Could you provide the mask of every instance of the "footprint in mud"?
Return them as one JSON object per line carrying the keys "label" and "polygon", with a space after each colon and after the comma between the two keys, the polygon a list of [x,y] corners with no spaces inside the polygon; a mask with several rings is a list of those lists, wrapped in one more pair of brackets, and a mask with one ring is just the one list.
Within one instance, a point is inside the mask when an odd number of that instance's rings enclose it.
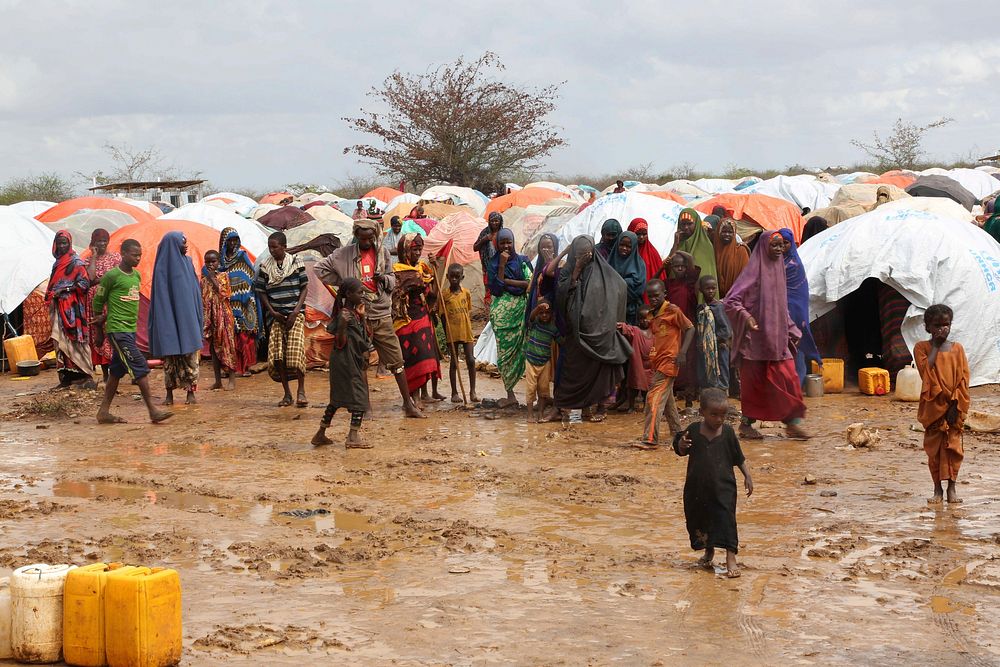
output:
{"label": "footprint in mud", "polygon": [[965,579],[967,572],[965,564],[948,573],[934,589],[931,606],[935,625],[942,629],[954,642],[957,648],[969,664],[979,667],[991,667],[995,664],[983,651],[979,645],[969,640],[964,630],[956,619],[955,612],[960,611],[963,607],[957,604],[952,604],[950,597],[956,591],[956,587]]}
{"label": "footprint in mud", "polygon": [[337,638],[323,638],[314,630],[297,626],[286,626],[282,628],[268,625],[258,624],[245,626],[220,626],[213,632],[194,641],[194,648],[206,651],[221,649],[228,652],[245,655],[271,648],[284,649],[284,653],[315,653],[330,654],[332,649],[347,651],[352,650]]}

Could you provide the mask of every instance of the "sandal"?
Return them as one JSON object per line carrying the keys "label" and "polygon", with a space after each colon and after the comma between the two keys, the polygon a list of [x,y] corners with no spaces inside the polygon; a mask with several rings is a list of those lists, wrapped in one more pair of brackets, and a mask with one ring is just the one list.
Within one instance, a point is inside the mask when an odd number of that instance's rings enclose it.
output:
{"label": "sandal", "polygon": [[588,418],[588,421],[592,423],[600,423],[605,421],[607,417],[606,413],[599,412],[591,414]]}
{"label": "sandal", "polygon": [[726,578],[733,579],[741,577],[741,572],[738,568],[731,570],[727,569],[726,574]]}
{"label": "sandal", "polygon": [[292,405],[293,400],[289,397],[285,397],[278,403],[278,407],[287,407],[291,405]]}

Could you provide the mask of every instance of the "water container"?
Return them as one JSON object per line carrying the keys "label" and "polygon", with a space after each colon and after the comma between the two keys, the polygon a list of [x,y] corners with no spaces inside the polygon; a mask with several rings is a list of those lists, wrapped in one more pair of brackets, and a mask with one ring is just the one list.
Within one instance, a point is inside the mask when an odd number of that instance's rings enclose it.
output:
{"label": "water container", "polygon": [[844,386],[844,361],[841,359],[829,358],[824,358],[822,370],[820,370],[819,366],[814,360],[812,363],[812,374],[822,374],[824,386],[824,393],[842,393]]}
{"label": "water container", "polygon": [[822,397],[824,393],[824,379],[822,375],[816,374],[810,374],[806,376],[805,384],[806,396],[809,397]]}
{"label": "water container", "polygon": [[11,601],[9,583],[9,577],[0,578],[0,659],[9,659],[13,657],[11,642]]}
{"label": "water container", "polygon": [[860,391],[864,394],[869,395],[882,396],[888,394],[890,389],[889,374],[885,369],[874,367],[860,369],[858,375],[858,383]]}
{"label": "water container", "polygon": [[30,335],[23,335],[4,339],[3,344],[5,354],[8,359],[8,368],[15,369],[18,361],[37,361],[38,358],[34,341]]}
{"label": "water container", "polygon": [[101,667],[106,664],[104,596],[107,578],[111,572],[125,572],[138,569],[132,566],[123,566],[119,563],[96,563],[72,570],[67,575],[64,589],[63,608],[63,655],[66,663],[83,667]]}
{"label": "water container", "polygon": [[182,637],[181,587],[178,573],[174,570],[155,568],[151,570],[141,568],[128,572],[113,572],[108,575],[105,588],[105,635],[107,662],[112,667],[164,667],[178,663],[181,657]]}
{"label": "water container", "polygon": [[12,615],[11,640],[13,657],[19,662],[32,663],[52,663],[60,660],[62,645],[63,592],[66,574],[76,566],[63,565],[32,564],[15,570],[11,578],[10,587]]}
{"label": "water container", "polygon": [[922,388],[922,382],[918,371],[912,363],[910,366],[902,369],[897,374],[896,378],[895,399],[902,401],[914,402],[919,401]]}

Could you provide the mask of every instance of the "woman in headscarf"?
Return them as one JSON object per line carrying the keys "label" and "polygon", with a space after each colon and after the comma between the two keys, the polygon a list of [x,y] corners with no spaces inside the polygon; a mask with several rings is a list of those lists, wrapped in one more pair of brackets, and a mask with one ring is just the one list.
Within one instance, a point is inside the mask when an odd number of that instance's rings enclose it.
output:
{"label": "woman in headscarf", "polygon": [[635,218],[629,225],[628,230],[636,235],[638,242],[638,253],[646,268],[646,277],[647,281],[653,279],[662,268],[663,261],[661,255],[648,239],[648,224],[646,220],[642,218]]}
{"label": "woman in headscarf", "polygon": [[492,295],[490,320],[496,340],[498,357],[497,363],[507,394],[500,407],[517,404],[514,388],[524,374],[525,360],[523,349],[526,331],[525,322],[525,312],[528,299],[526,295],[532,276],[530,263],[527,257],[516,253],[514,233],[509,229],[501,228],[497,236],[498,254],[491,259],[488,269],[488,288]]}
{"label": "woman in headscarf", "polygon": [[186,403],[195,403],[203,336],[203,307],[200,285],[191,259],[188,255],[188,242],[183,232],[174,231],[166,233],[158,246],[153,270],[148,321],[149,351],[152,357],[162,359],[166,391],[165,405],[173,405],[173,389],[182,388],[187,392]]}
{"label": "woman in headscarf", "polygon": [[724,298],[730,288],[750,260],[750,251],[748,247],[738,240],[734,221],[729,218],[723,218],[713,233],[714,248],[716,261],[716,275],[720,298]]}
{"label": "woman in headscarf", "polygon": [[91,252],[87,265],[87,273],[90,285],[85,302],[85,318],[89,325],[89,338],[91,349],[91,355],[93,366],[101,365],[104,381],[108,379],[108,369],[112,359],[110,337],[104,337],[102,344],[97,345],[96,327],[92,323],[95,316],[92,309],[93,300],[103,275],[117,266],[121,261],[121,255],[117,252],[108,252],[108,245],[110,238],[109,232],[101,227],[93,231],[89,247]]}
{"label": "woman in headscarf", "polygon": [[801,333],[789,315],[785,269],[782,259],[784,240],[779,232],[764,232],[764,237],[756,245],[749,263],[724,299],[725,310],[733,329],[732,361],[740,367],[743,420],[740,427],[740,437],[759,440],[761,435],[753,426],[754,420],[783,421],[789,437],[803,439],[808,437],[802,426],[805,410],[800,384],[795,370],[794,349]]}
{"label": "woman in headscarf", "polygon": [[[699,275],[717,275],[716,256],[712,240],[705,228],[697,211],[691,208],[681,210],[678,219],[677,241],[675,250],[685,252],[692,256],[694,263],[700,270]],[[698,303],[702,302],[702,297],[698,294]]]}
{"label": "woman in headscarf", "polygon": [[227,390],[235,389],[236,364],[235,335],[236,329],[231,308],[231,290],[227,273],[219,271],[220,255],[213,249],[205,254],[201,275],[201,291],[203,306],[203,338],[207,341],[212,358],[215,381],[211,389],[216,390],[224,388],[221,380],[223,368],[227,371],[228,379]]}
{"label": "woman in headscarf", "polygon": [[596,405],[596,412],[588,417],[593,421],[603,421],[606,415],[605,400],[614,393],[625,374],[624,365],[631,355],[631,347],[616,325],[624,320],[627,298],[627,287],[624,281],[598,253],[592,240],[586,236],[578,236],[566,251],[567,264],[561,269],[557,291],[557,308],[566,323],[567,330],[564,344],[561,350],[561,366],[554,392],[555,405],[559,410],[590,409]]}
{"label": "woman in headscarf", "polygon": [[615,219],[607,219],[603,224],[601,230],[601,239],[596,248],[598,253],[603,259],[607,260],[616,247],[616,241],[622,230],[621,224]]}
{"label": "woman in headscarf", "polygon": [[253,286],[254,276],[254,267],[247,253],[241,246],[241,241],[236,228],[228,227],[221,232],[219,249],[220,257],[220,273],[227,273],[231,294],[229,303],[235,324],[235,341],[236,353],[234,362],[236,373],[243,376],[249,376],[249,368],[257,362],[257,352],[256,339],[259,333],[260,313]]}
{"label": "woman in headscarf", "polygon": [[784,242],[784,260],[789,314],[793,322],[799,329],[801,336],[796,348],[795,365],[800,384],[804,384],[810,361],[815,361],[822,366],[822,359],[812,334],[809,322],[809,288],[806,272],[798,253],[793,233],[790,229],[784,228],[778,231]]}
{"label": "woman in headscarf", "polygon": [[401,347],[408,390],[414,402],[419,405],[419,393],[431,379],[441,377],[434,327],[430,317],[430,306],[436,301],[434,271],[419,259],[423,250],[423,239],[419,234],[407,233],[402,235],[397,248],[397,261],[393,266],[396,282],[392,292],[392,310],[393,326]]}
{"label": "woman in headscarf", "polygon": [[806,241],[824,231],[828,228],[828,221],[821,216],[816,215],[809,218],[804,226],[802,236],[803,245]]}
{"label": "woman in headscarf", "polygon": [[982,229],[995,239],[1000,244],[1000,206],[997,206],[996,199],[993,202],[993,212],[984,224]]}
{"label": "woman in headscarf", "polygon": [[88,322],[85,315],[88,292],[90,285],[86,264],[72,248],[72,235],[66,229],[56,233],[52,247],[54,262],[45,295],[45,301],[49,308],[52,323],[51,336],[55,343],[59,366],[60,387],[66,387],[74,383],[90,381],[93,371],[92,355],[88,340]]}
{"label": "woman in headscarf", "polygon": [[[550,276],[546,269],[559,255],[559,242],[557,237],[550,233],[543,233],[539,239],[537,246],[537,252],[529,286],[527,293],[527,303],[525,309],[525,326],[528,326],[528,317],[538,304],[540,298],[545,298],[549,304],[555,304],[559,273],[558,263],[554,266]],[[565,330],[560,314],[556,311],[555,322],[561,333]]]}
{"label": "woman in headscarf", "polygon": [[638,254],[638,239],[636,234],[630,231],[624,231],[619,236],[616,242],[616,249],[608,258],[609,264],[625,281],[627,288],[627,297],[625,322],[633,326],[637,325],[637,312],[643,301],[647,281],[645,264]]}
{"label": "woman in headscarf", "polygon": [[489,277],[488,271],[490,262],[497,253],[496,237],[503,225],[503,216],[498,212],[494,211],[489,214],[486,227],[480,233],[473,246],[473,251],[479,252],[485,289],[484,301],[485,305],[489,310],[492,296],[488,287]]}

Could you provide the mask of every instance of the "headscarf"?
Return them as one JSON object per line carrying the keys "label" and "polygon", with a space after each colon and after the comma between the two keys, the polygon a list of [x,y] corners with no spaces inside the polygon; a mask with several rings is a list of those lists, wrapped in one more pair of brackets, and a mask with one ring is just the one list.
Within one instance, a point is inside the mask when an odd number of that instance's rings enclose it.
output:
{"label": "headscarf", "polygon": [[[738,240],[735,224],[731,219],[727,218],[721,221],[718,228],[713,231],[714,248],[716,263],[716,274],[708,274],[703,272],[703,275],[715,275],[718,283],[720,298],[724,297],[748,263],[750,258],[750,249]],[[727,244],[722,242],[719,234],[725,225],[733,229],[733,239]]]}
{"label": "headscarf", "polygon": [[646,281],[652,279],[661,270],[663,261],[660,254],[648,238],[648,224],[646,220],[642,218],[636,218],[629,224],[628,231],[635,233],[642,229],[647,230],[647,239],[646,243],[640,246],[638,250],[639,255],[646,267]]}
{"label": "headscarf", "polygon": [[166,233],[158,246],[153,270],[148,321],[149,349],[151,356],[158,358],[169,356],[190,354],[202,348],[203,308],[200,285],[191,258],[182,252],[185,237],[179,230]]}
{"label": "headscarf", "polygon": [[809,239],[827,229],[829,225],[826,219],[821,216],[813,216],[808,219],[803,229],[802,238],[802,243],[805,243]]}
{"label": "headscarf", "polygon": [[[678,222],[683,219],[692,219],[696,225],[692,235],[680,243],[678,249],[692,255],[696,266],[700,267],[701,275],[717,275],[717,270],[714,247],[712,241],[702,223],[700,216],[694,208],[685,208],[679,213]],[[703,300],[699,292],[699,303]]]}
{"label": "headscarf", "polygon": [[[515,244],[512,248],[511,254],[505,265],[503,277],[499,276],[499,264],[502,254],[498,251],[490,260],[488,266],[488,288],[494,297],[499,297],[506,292],[516,296],[522,295],[526,292],[524,288],[508,286],[501,279],[524,280],[523,265],[529,262],[528,258],[517,253]],[[507,228],[500,228],[496,238],[498,249],[500,241],[509,239],[513,244],[515,240],[513,231]]]}
{"label": "headscarf", "polygon": [[614,240],[609,244],[604,242],[605,235],[613,233],[615,241],[622,232],[622,227],[617,219],[606,219],[601,228],[601,238],[596,246],[596,251],[603,259],[607,260],[610,255],[615,249]]}
{"label": "headscarf", "polygon": [[[636,234],[630,231],[624,231],[616,238],[614,250],[609,257],[609,264],[623,279],[627,286],[626,323],[635,324],[637,320],[637,311],[644,295],[647,281],[645,264],[638,254],[638,240]],[[628,255],[623,258],[620,254],[618,248],[623,237],[631,240],[631,249]]]}
{"label": "headscarf", "polygon": [[[427,264],[418,260],[416,264],[409,264],[407,258],[410,249],[419,235],[415,233],[407,233],[401,235],[397,248],[397,260],[393,266],[396,278],[396,283],[393,289],[391,310],[393,319],[393,326],[397,331],[411,321],[411,300],[415,298],[426,306],[425,290],[414,294],[414,287],[421,285],[426,286],[431,284],[434,280],[434,273]],[[414,301],[412,305],[416,306],[418,302]]]}
{"label": "headscarf", "polygon": [[[617,328],[618,323],[624,321],[627,289],[624,281],[608,264],[598,252],[592,239],[588,236],[578,236],[573,240],[566,264],[561,271],[557,292],[557,306],[568,325],[569,331],[585,354],[600,363],[616,365],[624,364],[631,355],[631,347]],[[594,253],[591,262],[580,272],[578,284],[573,288],[572,279],[576,264],[577,251],[589,249]]]}
{"label": "headscarf", "polygon": [[375,234],[373,246],[376,258],[376,264],[375,273],[380,275],[386,273],[385,254],[382,250],[382,226],[372,220],[359,220],[354,222],[352,232],[355,237],[355,242],[358,231],[371,231]]}
{"label": "headscarf", "polygon": [[[238,231],[232,227],[227,227],[221,231],[219,248],[220,262],[219,272],[227,273],[231,289],[230,305],[236,322],[242,332],[255,333],[258,328],[258,309],[253,287],[254,277],[254,269],[247,253],[241,246]],[[231,254],[227,254],[227,244],[232,237],[237,240],[236,248]]]}
{"label": "headscarf", "polygon": [[[536,249],[536,258],[527,294],[528,298],[525,315],[526,324],[531,313],[537,305],[540,297],[546,299],[555,312],[556,290],[559,274],[558,267],[553,278],[549,278],[544,275],[544,271],[547,265],[541,253],[541,245],[543,240],[548,239],[552,242],[554,250],[553,260],[557,259],[559,252],[559,240],[554,234],[545,233],[540,236]],[[556,311],[557,325],[562,332],[561,319]]]}
{"label": "headscarf", "polygon": [[982,229],[989,234],[1000,244],[1000,211],[994,202],[994,211],[993,213],[984,224]]}
{"label": "headscarf", "polygon": [[[74,250],[72,244],[72,235],[66,229],[56,232],[52,246],[52,254],[55,259],[45,295],[45,303],[54,304],[62,330],[70,340],[82,343],[87,343],[87,324],[84,320],[84,306],[90,283],[85,263]],[[67,252],[59,256],[55,255],[57,251],[56,243],[61,237],[69,243]]]}
{"label": "headscarf", "polygon": [[809,289],[806,271],[797,251],[797,246],[793,233],[790,229],[784,228],[778,232],[790,246],[784,256],[784,260],[789,316],[802,333],[798,348],[805,356],[807,360],[815,359],[820,360],[820,356],[809,325]]}
{"label": "headscarf", "polygon": [[708,224],[711,230],[716,230],[721,221],[720,216],[713,214],[705,215],[704,222]]}
{"label": "headscarf", "polygon": [[110,234],[106,229],[102,228],[96,228],[92,233],[90,242],[90,246],[92,246],[96,243],[102,241],[106,243],[110,241]]}
{"label": "headscarf", "polygon": [[275,287],[295,273],[300,269],[304,269],[304,264],[299,256],[291,254],[286,252],[285,258],[282,264],[279,265],[276,259],[269,253],[265,259],[260,263],[260,271],[265,272],[268,278],[267,287]]}
{"label": "headscarf", "polygon": [[[733,361],[737,362],[742,358],[761,361],[777,361],[790,359],[789,337],[800,333],[789,317],[785,268],[781,257],[771,259],[768,253],[769,242],[775,236],[781,237],[777,232],[763,232],[761,241],[756,244],[749,262],[729,291],[723,302],[734,333],[732,352]],[[756,321],[760,330],[752,331],[747,324],[751,315]]]}

